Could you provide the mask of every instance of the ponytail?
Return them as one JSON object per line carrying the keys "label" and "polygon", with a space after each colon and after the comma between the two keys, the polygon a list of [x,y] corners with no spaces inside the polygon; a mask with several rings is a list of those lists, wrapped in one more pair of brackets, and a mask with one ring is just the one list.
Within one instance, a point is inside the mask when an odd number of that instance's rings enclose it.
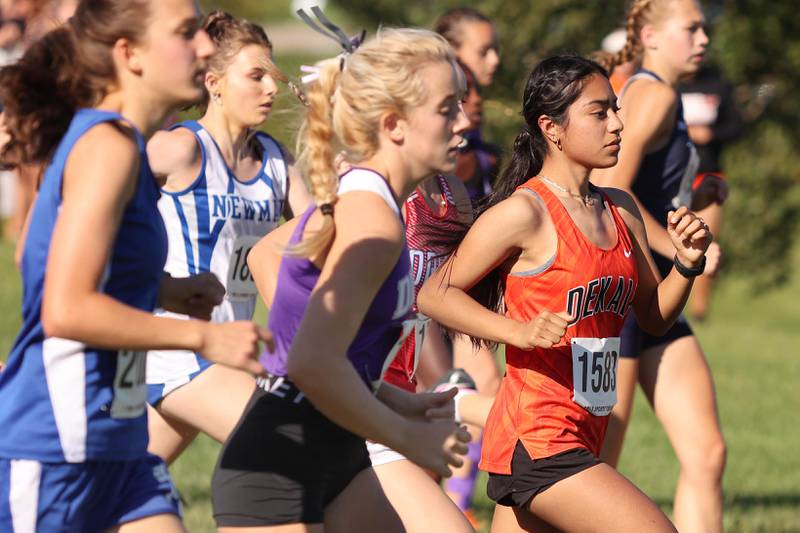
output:
{"label": "ponytail", "polygon": [[339,59],[329,59],[319,65],[319,76],[309,89],[305,97],[307,102],[306,117],[301,133],[304,147],[299,158],[306,167],[307,181],[312,195],[323,216],[322,226],[319,230],[288,250],[288,254],[308,257],[317,254],[329,246],[335,234],[335,227],[333,217],[333,206],[337,200],[338,176],[335,164],[333,113],[333,100],[337,89],[341,72]]}
{"label": "ponytail", "polygon": [[611,74],[615,67],[628,62],[641,60],[644,50],[641,40],[641,30],[648,23],[652,24],[657,17],[654,12],[665,4],[665,0],[633,0],[627,13],[626,20],[626,41],[622,48],[616,53],[602,52],[596,52],[593,56],[597,62]]}
{"label": "ponytail", "polygon": [[0,100],[4,107],[4,122],[11,139],[0,151],[0,163],[12,166],[47,163],[66,131],[77,109],[96,105],[117,80],[115,65],[111,56],[111,50],[117,40],[123,38],[135,43],[141,40],[149,20],[149,2],[145,0],[94,0],[90,2],[80,2],[73,17],[65,24],[49,32],[29,48],[17,63],[0,69]]}
{"label": "ponytail", "polygon": [[314,78],[305,97],[307,103],[305,120],[300,135],[301,147],[299,160],[305,169],[310,192],[323,215],[322,228],[288,250],[290,254],[309,256],[325,249],[331,242],[335,234],[333,215],[339,181],[335,160],[335,155],[344,150],[348,162],[356,164],[373,156],[380,148],[380,126],[382,118],[390,112],[405,116],[409,110],[419,106],[425,101],[426,93],[422,66],[446,62],[458,75],[455,54],[443,37],[427,30],[383,28],[372,38],[342,56],[320,62],[314,70]]}
{"label": "ponytail", "polygon": [[0,161],[5,165],[14,166],[47,162],[65,132],[76,110],[91,103],[92,99],[91,91],[82,82],[74,62],[75,54],[75,38],[69,25],[51,31],[31,46],[17,63],[0,69],[0,100],[4,106],[4,122],[11,139],[0,151]]}

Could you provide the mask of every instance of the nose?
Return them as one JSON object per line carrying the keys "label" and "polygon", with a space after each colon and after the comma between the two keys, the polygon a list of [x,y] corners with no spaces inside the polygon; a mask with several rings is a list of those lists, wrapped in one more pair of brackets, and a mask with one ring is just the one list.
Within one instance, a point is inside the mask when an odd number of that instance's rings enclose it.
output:
{"label": "nose", "polygon": [[459,110],[453,125],[453,133],[458,135],[466,131],[471,127],[471,123],[464,110],[463,104],[459,104]]}
{"label": "nose", "polygon": [[708,45],[710,41],[710,39],[708,35],[705,30],[705,28],[701,27],[699,31],[699,35],[700,43],[704,47]]}
{"label": "nose", "polygon": [[196,52],[198,58],[202,59],[206,59],[210,57],[214,54],[216,48],[209,36],[203,29],[196,31],[193,41]]}
{"label": "nose", "polygon": [[499,65],[500,61],[500,57],[498,52],[494,47],[487,52],[487,60],[491,67],[494,72]]}
{"label": "nose", "polygon": [[622,121],[619,116],[618,112],[613,109],[609,110],[610,115],[610,119],[607,124],[608,124],[608,131],[615,134],[619,134],[624,129],[624,125]]}
{"label": "nose", "polygon": [[275,96],[278,92],[279,88],[274,78],[270,75],[266,75],[262,77],[262,82],[267,95],[270,96]]}

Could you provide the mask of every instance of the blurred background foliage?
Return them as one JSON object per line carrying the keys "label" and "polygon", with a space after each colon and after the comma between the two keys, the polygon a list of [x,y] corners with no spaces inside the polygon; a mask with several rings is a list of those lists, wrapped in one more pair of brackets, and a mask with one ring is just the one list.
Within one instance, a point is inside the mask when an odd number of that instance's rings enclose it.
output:
{"label": "blurred background foliage", "polygon": [[[791,252],[800,223],[800,118],[800,18],[795,0],[711,0],[702,2],[712,40],[708,58],[736,88],[736,96],[748,123],[739,141],[727,147],[723,159],[733,192],[726,208],[725,228],[721,237],[727,256],[726,272],[746,275],[754,289],[781,286],[791,274]],[[588,54],[598,49],[603,36],[624,24],[625,1],[592,0],[485,0],[467,3],[454,0],[332,0],[326,11],[338,22],[353,32],[363,27],[374,33],[378,25],[431,27],[438,16],[447,9],[465,4],[480,9],[496,23],[503,61],[494,85],[485,94],[485,138],[503,147],[509,147],[520,125],[519,102],[524,80],[537,60],[566,51]],[[270,26],[291,21],[289,1],[217,0],[212,3]],[[310,31],[298,25],[297,32]]]}

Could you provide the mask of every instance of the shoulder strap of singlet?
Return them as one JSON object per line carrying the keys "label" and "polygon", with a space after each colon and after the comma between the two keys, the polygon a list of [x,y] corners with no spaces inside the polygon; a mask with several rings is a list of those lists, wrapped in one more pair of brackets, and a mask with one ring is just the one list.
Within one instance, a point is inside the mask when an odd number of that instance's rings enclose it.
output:
{"label": "shoulder strap of singlet", "polygon": [[443,195],[446,201],[446,208],[448,208],[455,205],[455,198],[452,190],[450,186],[449,181],[446,176],[439,174],[436,178],[438,182]]}
{"label": "shoulder strap of singlet", "polygon": [[161,193],[170,196],[177,197],[194,190],[199,185],[201,180],[206,174],[208,154],[205,144],[200,136],[200,132],[205,130],[196,120],[188,120],[174,124],[166,129],[169,131],[173,131],[179,128],[185,128],[192,132],[201,154],[201,166],[198,174],[191,184],[184,189],[179,191],[168,191],[162,188]]}
{"label": "shoulder strap of singlet", "polygon": [[47,180],[49,175],[57,174],[57,183],[54,188],[60,202],[61,194],[61,182],[67,159],[74,146],[78,141],[88,130],[97,125],[106,122],[116,122],[125,124],[133,131],[139,152],[145,155],[145,141],[138,129],[124,117],[118,113],[110,111],[88,108],[79,110],[73,118],[66,134],[57,148],[45,173],[44,179]]}
{"label": "shoulder strap of singlet", "polygon": [[607,193],[601,188],[593,186],[595,190],[601,194],[607,208],[611,214],[616,226],[618,239],[624,245],[626,250],[632,250],[632,238],[628,229],[627,225],[619,212],[618,208]]}
{"label": "shoulder strap of singlet", "polygon": [[647,79],[655,81],[662,81],[660,77],[654,73],[647,70],[641,69],[631,76],[625,83],[618,96],[618,100],[622,100],[625,93],[631,84],[637,80],[642,79]]}
{"label": "shoulder strap of singlet", "polygon": [[338,191],[339,195],[354,191],[366,191],[378,194],[395,213],[400,217],[400,210],[394,195],[385,178],[376,172],[369,169],[354,167],[347,171],[341,176]]}
{"label": "shoulder strap of singlet", "polygon": [[[272,190],[276,197],[286,197],[288,177],[288,162],[282,146],[273,137],[266,133],[258,130],[255,134],[255,138],[261,148],[262,165],[259,176]],[[271,166],[270,163],[279,160],[283,169],[282,175],[271,176],[268,170]]]}

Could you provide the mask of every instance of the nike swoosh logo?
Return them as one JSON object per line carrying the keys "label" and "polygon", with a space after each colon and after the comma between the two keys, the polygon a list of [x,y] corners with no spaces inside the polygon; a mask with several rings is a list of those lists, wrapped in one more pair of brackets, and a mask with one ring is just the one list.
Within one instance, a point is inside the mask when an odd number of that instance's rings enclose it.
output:
{"label": "nike swoosh logo", "polygon": [[631,257],[632,251],[627,250],[623,249],[624,256],[627,258]]}

